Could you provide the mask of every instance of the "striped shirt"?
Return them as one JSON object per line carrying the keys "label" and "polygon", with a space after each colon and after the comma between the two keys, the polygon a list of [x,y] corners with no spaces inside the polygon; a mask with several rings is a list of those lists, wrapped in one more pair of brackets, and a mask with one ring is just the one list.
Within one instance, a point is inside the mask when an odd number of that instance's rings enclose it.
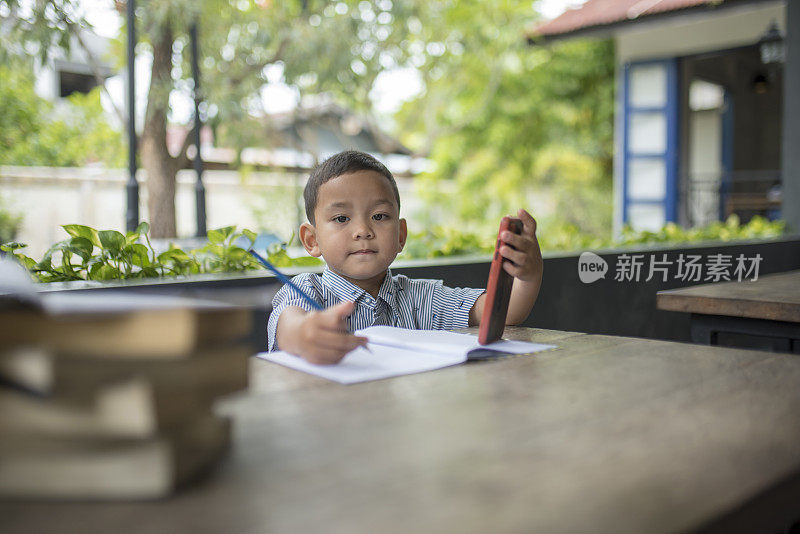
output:
{"label": "striped shirt", "polygon": [[[468,326],[469,313],[475,301],[484,293],[484,289],[454,288],[444,286],[442,280],[410,279],[403,275],[393,275],[389,269],[379,290],[377,300],[365,291],[327,268],[321,275],[307,273],[296,276],[291,281],[326,309],[344,301],[355,301],[355,311],[346,319],[349,330],[353,331],[375,325],[387,325],[411,329],[443,330]],[[275,337],[279,315],[288,306],[296,306],[311,312],[311,306],[286,284],[276,294],[273,300],[273,308],[268,323],[269,351],[278,350]]]}

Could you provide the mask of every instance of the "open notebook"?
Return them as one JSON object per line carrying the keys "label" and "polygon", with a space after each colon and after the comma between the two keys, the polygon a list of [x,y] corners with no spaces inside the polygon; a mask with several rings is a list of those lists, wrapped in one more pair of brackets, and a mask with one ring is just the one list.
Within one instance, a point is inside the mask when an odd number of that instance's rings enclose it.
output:
{"label": "open notebook", "polygon": [[284,352],[260,353],[258,357],[301,371],[344,384],[356,383],[433,370],[473,360],[509,355],[533,353],[555,348],[554,345],[502,340],[486,345],[479,345],[477,336],[444,331],[404,329],[386,326],[375,326],[355,331],[356,335],[369,337],[368,347],[372,352],[359,348],[347,354],[343,360],[334,365],[314,365],[296,356]]}

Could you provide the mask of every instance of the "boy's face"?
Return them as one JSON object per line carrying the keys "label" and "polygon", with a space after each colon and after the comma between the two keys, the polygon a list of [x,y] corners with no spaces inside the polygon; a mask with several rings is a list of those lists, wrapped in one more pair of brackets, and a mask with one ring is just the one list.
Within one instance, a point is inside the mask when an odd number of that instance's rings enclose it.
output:
{"label": "boy's face", "polygon": [[307,251],[314,257],[322,256],[332,270],[363,289],[377,291],[389,266],[404,246],[407,235],[406,221],[399,218],[399,209],[391,186],[385,176],[373,171],[364,170],[341,175],[323,184],[318,191],[314,226],[306,223],[300,228],[300,236]]}

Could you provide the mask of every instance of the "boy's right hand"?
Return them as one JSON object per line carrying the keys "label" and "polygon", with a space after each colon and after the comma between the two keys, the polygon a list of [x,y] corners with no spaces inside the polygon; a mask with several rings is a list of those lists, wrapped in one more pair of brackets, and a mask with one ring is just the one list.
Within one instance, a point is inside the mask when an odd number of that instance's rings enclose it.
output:
{"label": "boy's right hand", "polygon": [[355,304],[351,302],[344,302],[322,311],[306,312],[295,307],[290,313],[290,317],[284,317],[289,308],[282,313],[278,324],[279,346],[288,352],[298,355],[313,364],[334,364],[338,362],[348,353],[358,347],[366,345],[368,338],[355,336],[347,331],[346,318],[353,312]]}

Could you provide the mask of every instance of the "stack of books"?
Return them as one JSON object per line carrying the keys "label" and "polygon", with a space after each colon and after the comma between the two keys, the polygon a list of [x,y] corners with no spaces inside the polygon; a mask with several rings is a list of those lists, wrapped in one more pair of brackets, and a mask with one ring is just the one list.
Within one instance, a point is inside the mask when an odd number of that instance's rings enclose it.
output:
{"label": "stack of books", "polygon": [[0,497],[70,499],[149,499],[167,496],[180,486],[209,471],[228,448],[231,422],[214,414],[211,406],[218,397],[247,388],[248,357],[254,352],[246,339],[251,331],[251,311],[208,300],[104,291],[64,292],[22,297],[0,292],[0,465]]}

